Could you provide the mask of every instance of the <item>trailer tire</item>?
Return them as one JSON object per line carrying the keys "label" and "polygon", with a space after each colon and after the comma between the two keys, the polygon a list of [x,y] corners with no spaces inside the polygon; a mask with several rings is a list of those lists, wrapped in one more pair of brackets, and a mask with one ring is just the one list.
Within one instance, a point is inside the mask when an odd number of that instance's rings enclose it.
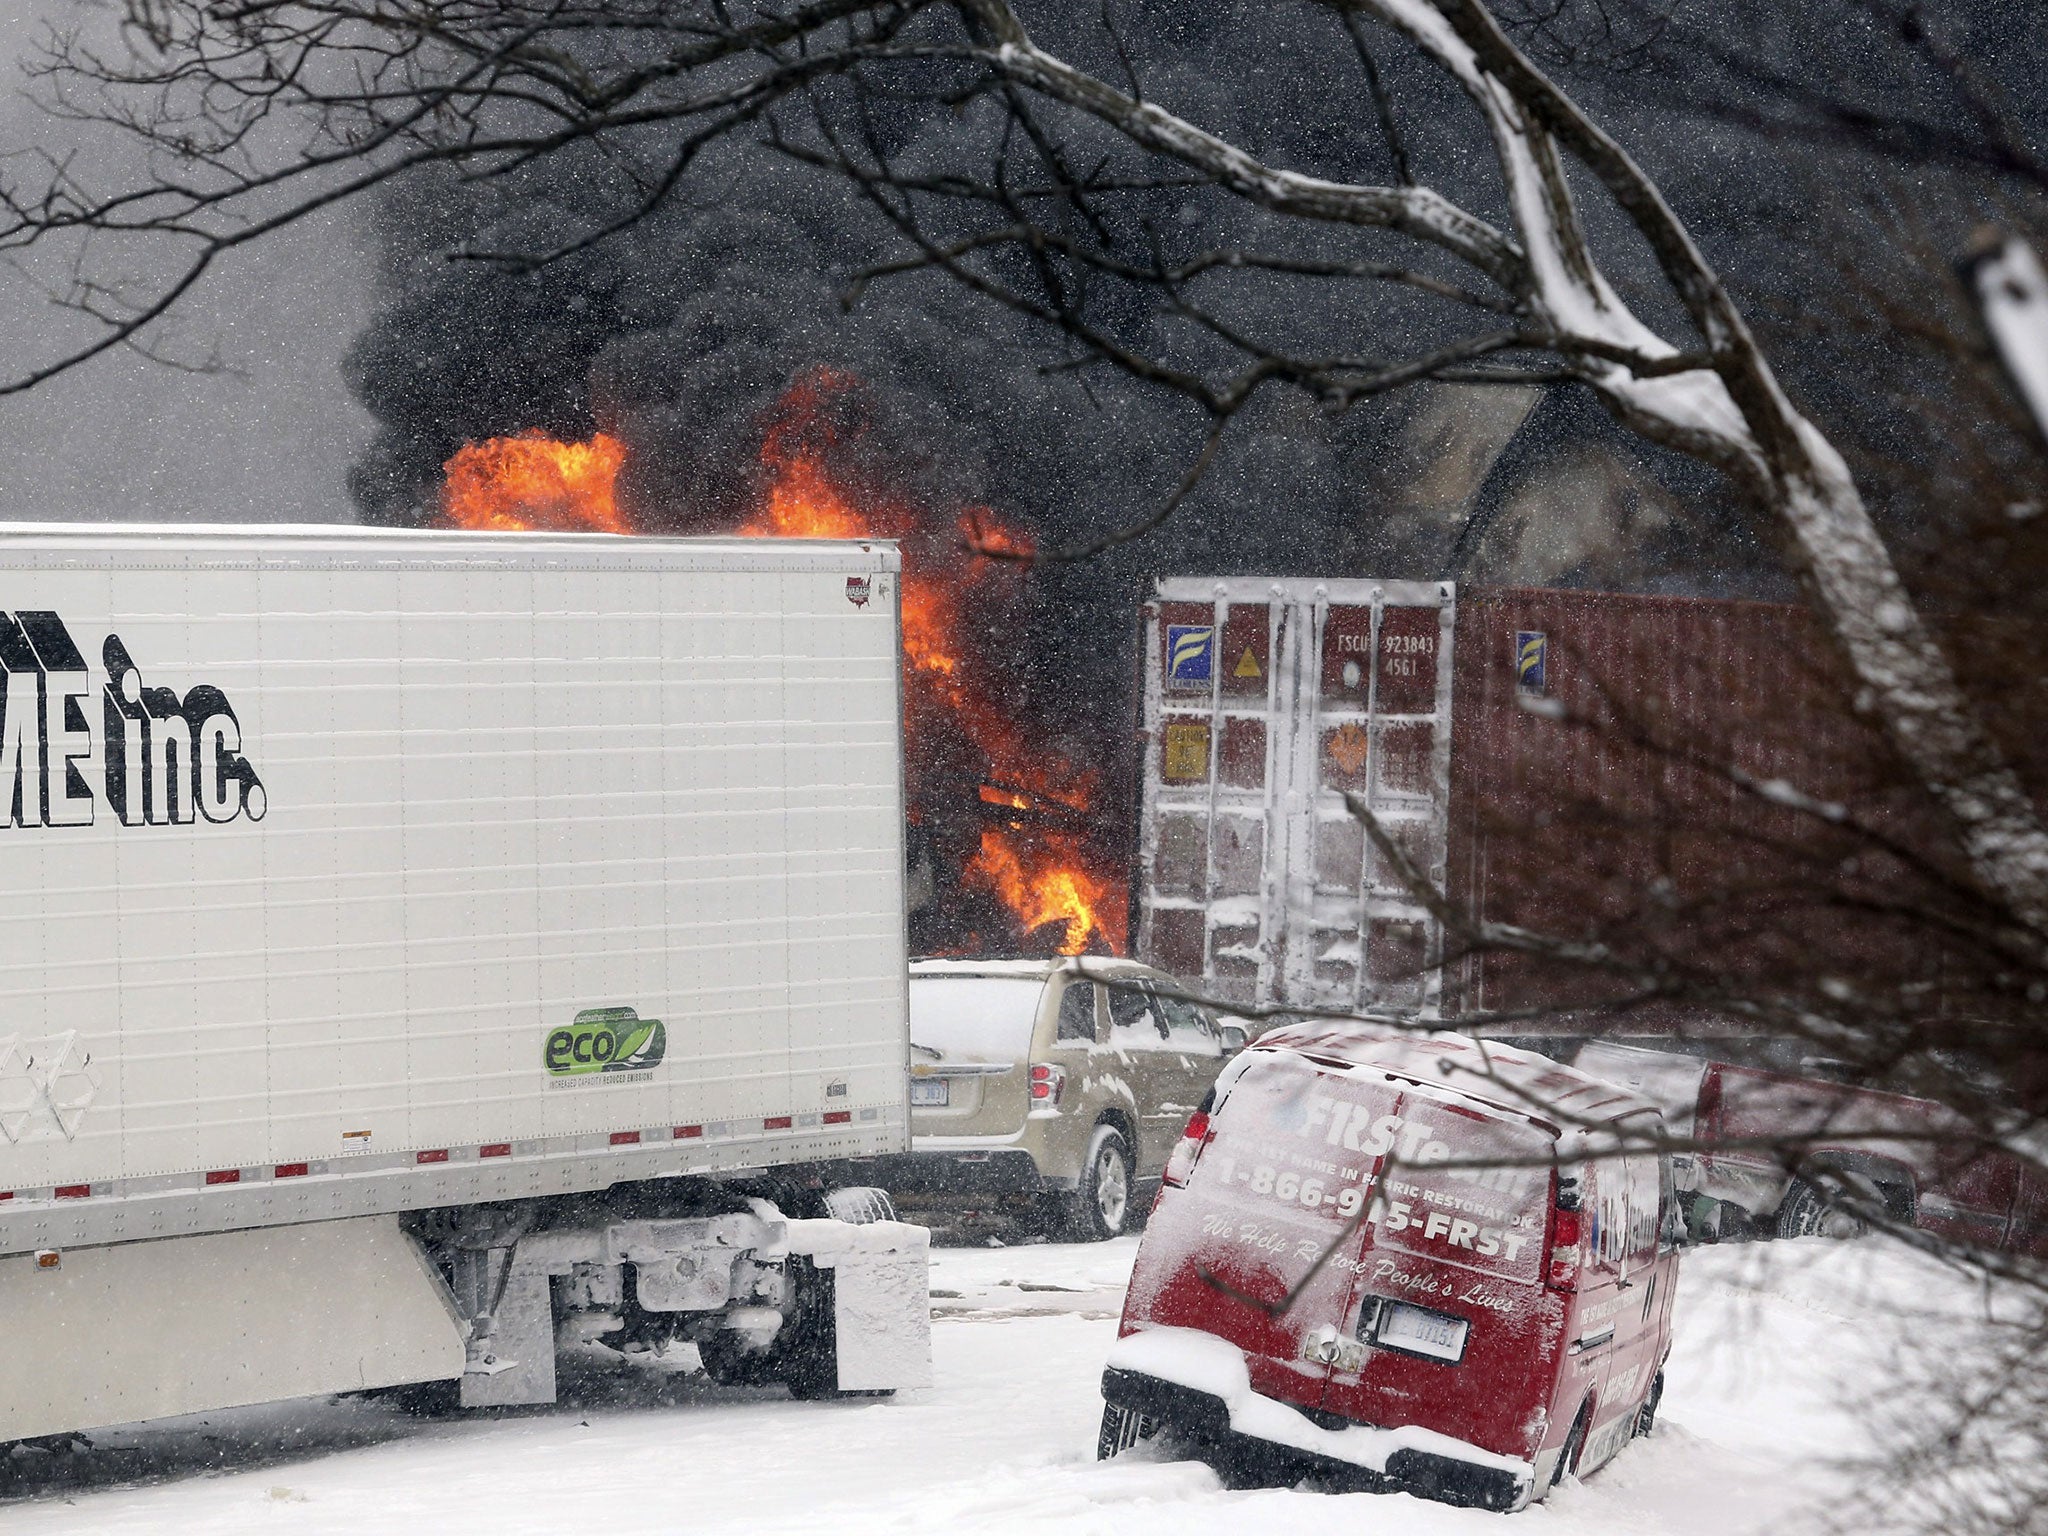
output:
{"label": "trailer tire", "polygon": [[1132,1226],[1133,1208],[1134,1161],[1124,1136],[1113,1124],[1098,1124],[1090,1140],[1079,1184],[1068,1208],[1067,1234],[1080,1241],[1105,1241],[1125,1234]]}
{"label": "trailer tire", "polygon": [[796,1288],[790,1317],[766,1357],[771,1378],[783,1381],[794,1400],[811,1401],[894,1396],[894,1389],[842,1389],[838,1386],[836,1300],[836,1273],[831,1269],[820,1268],[801,1256],[790,1259],[791,1279]]}
{"label": "trailer tire", "polygon": [[1836,1239],[1847,1239],[1863,1235],[1867,1229],[1862,1219],[1832,1203],[1821,1191],[1807,1181],[1795,1179],[1789,1187],[1776,1215],[1775,1234],[1781,1238],[1820,1236]]}
{"label": "trailer tire", "polygon": [[765,1386],[779,1379],[771,1351],[747,1350],[737,1336],[721,1328],[698,1338],[697,1345],[700,1359],[707,1374],[721,1386]]}
{"label": "trailer tire", "polygon": [[883,1189],[873,1187],[847,1186],[832,1189],[826,1192],[822,1200],[827,1217],[855,1225],[897,1221],[897,1215],[891,1196]]}

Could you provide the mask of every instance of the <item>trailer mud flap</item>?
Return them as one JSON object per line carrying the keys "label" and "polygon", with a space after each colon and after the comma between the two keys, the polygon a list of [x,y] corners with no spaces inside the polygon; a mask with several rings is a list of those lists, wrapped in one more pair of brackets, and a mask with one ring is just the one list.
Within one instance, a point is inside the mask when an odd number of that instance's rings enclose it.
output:
{"label": "trailer mud flap", "polygon": [[0,1442],[316,1394],[456,1378],[464,1369],[463,1331],[444,1287],[392,1215],[64,1250],[50,1262],[26,1253],[0,1259]]}
{"label": "trailer mud flap", "polygon": [[556,1401],[556,1345],[550,1281],[545,1270],[519,1267],[512,1248],[457,1253],[452,1284],[460,1313],[485,1323],[471,1322],[466,1362],[459,1389],[462,1408],[543,1405]]}
{"label": "trailer mud flap", "polygon": [[790,1221],[789,1251],[809,1257],[819,1269],[831,1271],[838,1390],[856,1392],[920,1388],[932,1384],[931,1363],[928,1230],[902,1222],[874,1222],[855,1226],[835,1221]]}

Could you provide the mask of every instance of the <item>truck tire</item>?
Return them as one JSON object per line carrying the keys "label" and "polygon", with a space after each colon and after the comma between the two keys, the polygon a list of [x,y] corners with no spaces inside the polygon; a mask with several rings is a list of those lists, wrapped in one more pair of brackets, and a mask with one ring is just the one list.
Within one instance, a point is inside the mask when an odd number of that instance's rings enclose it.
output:
{"label": "truck tire", "polygon": [[1844,1239],[1860,1236],[1866,1231],[1866,1225],[1861,1218],[1832,1204],[1822,1192],[1807,1181],[1795,1179],[1787,1191],[1776,1216],[1775,1234],[1782,1238],[1817,1236]]}
{"label": "truck tire", "polygon": [[769,1351],[749,1350],[738,1337],[721,1329],[707,1334],[697,1340],[699,1356],[707,1374],[719,1385],[752,1387],[765,1386],[782,1379],[778,1367],[779,1363]]}
{"label": "truck tire", "polygon": [[873,1187],[847,1186],[826,1191],[823,1202],[827,1217],[855,1225],[861,1225],[896,1221],[897,1216],[891,1197],[885,1190]]}
{"label": "truck tire", "polygon": [[840,1389],[837,1376],[836,1273],[816,1266],[808,1259],[796,1257],[790,1260],[791,1279],[796,1288],[790,1317],[769,1352],[768,1365],[772,1378],[783,1382],[792,1397],[800,1401],[894,1397],[894,1389]]}
{"label": "truck tire", "polygon": [[1067,1233],[1078,1241],[1103,1241],[1123,1235],[1131,1227],[1134,1160],[1123,1134],[1112,1125],[1098,1124],[1090,1141],[1079,1184],[1068,1209]]}

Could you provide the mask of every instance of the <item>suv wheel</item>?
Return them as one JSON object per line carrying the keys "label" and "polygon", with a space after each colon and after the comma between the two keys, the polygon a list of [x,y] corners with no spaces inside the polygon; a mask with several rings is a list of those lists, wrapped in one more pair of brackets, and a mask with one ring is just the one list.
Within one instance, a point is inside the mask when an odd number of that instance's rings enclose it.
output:
{"label": "suv wheel", "polygon": [[1132,1213],[1134,1162],[1126,1140],[1116,1128],[1107,1124],[1098,1126],[1091,1138],[1080,1183],[1073,1200],[1069,1225],[1074,1237],[1089,1241],[1107,1240],[1121,1235],[1130,1228]]}

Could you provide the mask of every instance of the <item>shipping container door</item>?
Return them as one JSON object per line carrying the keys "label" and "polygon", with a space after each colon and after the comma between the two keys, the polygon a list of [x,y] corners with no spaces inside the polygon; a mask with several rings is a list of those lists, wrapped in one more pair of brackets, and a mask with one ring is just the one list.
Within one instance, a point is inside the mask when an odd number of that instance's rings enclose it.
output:
{"label": "shipping container door", "polygon": [[1448,585],[1386,582],[1354,595],[1347,585],[1298,605],[1297,623],[1303,634],[1294,749],[1290,886],[1283,998],[1308,1007],[1433,1009],[1439,998],[1440,935],[1425,906],[1373,845],[1345,796],[1358,797],[1417,871],[1440,889],[1445,878],[1450,727],[1452,591]]}
{"label": "shipping container door", "polygon": [[1427,911],[1373,848],[1344,796],[1356,793],[1424,875],[1441,884],[1445,872],[1453,590],[1450,584],[1176,579],[1162,581],[1147,614],[1146,758],[1139,953],[1153,963],[1238,1003],[1308,1009],[1433,1008],[1438,1000],[1439,936]]}
{"label": "shipping container door", "polygon": [[1289,610],[1255,582],[1209,583],[1171,583],[1193,590],[1148,605],[1142,848],[1140,873],[1140,956],[1212,994],[1247,1005],[1273,996],[1275,869],[1269,859],[1268,834],[1274,818],[1275,766],[1285,760],[1281,742],[1292,705],[1290,669],[1278,659],[1290,639],[1284,625]]}

